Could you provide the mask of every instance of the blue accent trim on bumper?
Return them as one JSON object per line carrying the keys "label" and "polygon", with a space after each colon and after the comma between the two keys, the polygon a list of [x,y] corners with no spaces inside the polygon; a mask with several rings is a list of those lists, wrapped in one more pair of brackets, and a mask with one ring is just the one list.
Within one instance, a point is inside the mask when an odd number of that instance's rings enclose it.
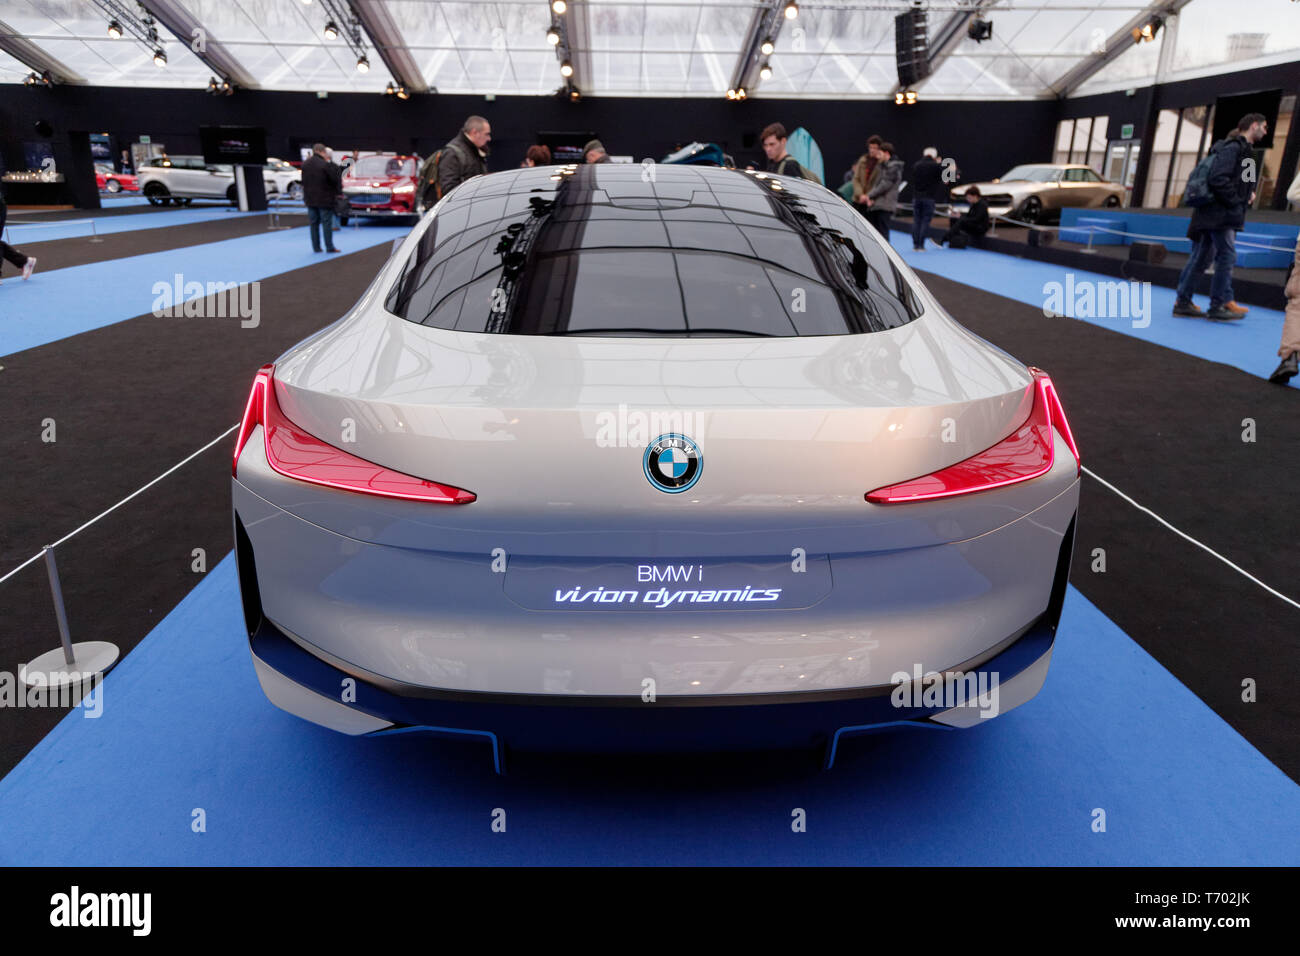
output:
{"label": "blue accent trim on bumper", "polygon": [[[928,717],[950,708],[946,706],[894,707],[891,698],[892,685],[862,689],[861,693],[832,691],[766,701],[765,696],[660,699],[648,704],[635,697],[595,699],[569,696],[480,693],[419,688],[420,696],[410,696],[351,675],[310,653],[264,618],[250,640],[251,650],[264,663],[300,685],[337,701],[344,678],[356,680],[356,708],[407,729],[484,737],[490,741],[499,773],[506,744],[523,750],[600,752],[713,751],[740,749],[824,749],[831,760],[841,731],[906,723],[929,723]],[[1018,640],[970,673],[994,673],[1003,684],[1041,658],[1053,646],[1057,618],[1049,613],[1035,621]]]}

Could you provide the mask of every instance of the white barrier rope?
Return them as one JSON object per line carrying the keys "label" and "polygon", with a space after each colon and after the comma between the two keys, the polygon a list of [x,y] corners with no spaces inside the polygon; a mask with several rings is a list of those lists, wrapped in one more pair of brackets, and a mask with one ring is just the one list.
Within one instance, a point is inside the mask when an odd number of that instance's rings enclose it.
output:
{"label": "white barrier rope", "polygon": [[[151,487],[224,439],[239,427],[238,423],[231,427],[205,446],[187,457],[132,493],[49,546],[51,549],[59,546]],[[1,583],[13,576],[30,564],[42,558],[45,552],[42,550],[0,578]]]}
{"label": "white barrier rope", "polygon": [[26,221],[8,220],[6,224],[6,228],[14,226],[22,226],[32,228],[48,228],[68,225],[95,222],[93,219],[88,219],[65,220],[50,222],[34,222]]}
{"label": "white barrier rope", "polygon": [[[1017,220],[1006,214],[997,214],[990,217],[996,221],[1025,227],[1036,231],[1055,232],[1058,236],[1061,231],[1067,229],[1081,231],[1109,233],[1144,240],[1157,240],[1163,243],[1176,242],[1192,242],[1193,240],[1183,237],[1151,235],[1112,229],[1106,227],[1089,225],[1069,225],[1051,226]],[[1273,245],[1264,245],[1236,239],[1233,245],[1279,252],[1290,252],[1290,248],[1283,248]],[[946,213],[940,212],[940,207],[936,205],[935,215],[954,218],[952,207],[948,204]],[[910,210],[915,209],[912,203],[900,203],[899,206],[905,206]],[[1279,237],[1279,241],[1285,241],[1284,237]]]}
{"label": "white barrier rope", "polygon": [[[1086,225],[1059,226],[1058,232],[1062,229],[1069,229],[1083,231],[1108,233],[1118,235],[1123,235],[1131,238],[1147,240],[1159,240],[1164,242],[1177,241],[1193,242],[1193,240],[1183,237],[1162,236],[1133,233],[1122,230],[1116,230],[1100,226]],[[1266,245],[1235,239],[1234,245],[1268,250],[1278,252],[1288,252],[1292,250],[1270,245]],[[1279,237],[1279,241],[1284,241],[1284,237]]]}
{"label": "white barrier rope", "polygon": [[1132,506],[1150,516],[1177,535],[1206,552],[1266,591],[1283,601],[1299,609],[1300,603],[1266,584],[1208,546],[1175,527],[1155,512],[1139,503],[1103,479],[1086,467],[1082,467],[1083,472]]}

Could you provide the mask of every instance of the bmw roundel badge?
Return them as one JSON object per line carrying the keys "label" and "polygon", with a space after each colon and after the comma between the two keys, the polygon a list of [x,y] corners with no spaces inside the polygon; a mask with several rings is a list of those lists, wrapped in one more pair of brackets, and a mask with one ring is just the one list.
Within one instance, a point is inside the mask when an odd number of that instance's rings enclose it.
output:
{"label": "bmw roundel badge", "polygon": [[703,461],[702,454],[697,444],[692,439],[680,434],[670,433],[659,436],[647,446],[643,461],[645,475],[653,486],[666,493],[679,493],[687,490],[694,485],[702,473]]}

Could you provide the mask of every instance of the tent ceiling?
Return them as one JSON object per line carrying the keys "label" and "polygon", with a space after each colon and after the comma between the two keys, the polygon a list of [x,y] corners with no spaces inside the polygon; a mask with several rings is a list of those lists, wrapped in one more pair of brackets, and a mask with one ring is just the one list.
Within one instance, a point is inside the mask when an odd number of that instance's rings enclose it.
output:
{"label": "tent ceiling", "polygon": [[[920,89],[927,98],[986,100],[1050,97],[1054,82],[1092,61],[1101,67],[1069,91],[1077,95],[1152,83],[1166,36],[1174,43],[1167,80],[1300,57],[1300,7],[1292,0],[1190,0],[1178,16],[1177,29],[1101,62],[1096,47],[1144,10],[1159,11],[1167,3],[1144,0],[994,0],[982,13],[995,26],[991,40],[978,44],[963,35]],[[584,94],[719,97],[733,74],[756,10],[780,0],[577,0],[566,17],[582,16],[586,40]],[[367,6],[382,8],[427,86],[449,93],[542,95],[562,86],[556,55],[544,36],[551,19],[548,0],[367,0]],[[263,89],[380,92],[390,79],[372,37],[363,33],[372,69],[361,74],[346,40],[323,37],[328,14],[320,0],[173,0]],[[887,98],[896,87],[893,17],[907,6],[906,0],[804,0],[797,19],[784,24],[771,59],[772,76],[749,91],[754,97]],[[215,71],[159,24],[167,65],[158,69],[149,50],[128,36],[113,41],[106,35],[107,17],[92,0],[0,0],[0,23],[93,85],[202,89]],[[975,0],[927,0],[932,34],[951,16],[970,13]],[[0,48],[0,83],[20,83],[31,68]]]}

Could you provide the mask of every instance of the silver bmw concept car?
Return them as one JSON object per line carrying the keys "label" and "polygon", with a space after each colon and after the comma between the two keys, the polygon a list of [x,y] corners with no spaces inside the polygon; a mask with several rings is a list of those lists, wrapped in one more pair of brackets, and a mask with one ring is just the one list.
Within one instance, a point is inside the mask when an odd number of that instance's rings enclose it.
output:
{"label": "silver bmw concept car", "polygon": [[1069,574],[1081,461],[1051,380],[960,327],[859,214],[834,193],[806,181],[718,167],[601,165],[522,169],[475,178],[446,195],[404,241],[348,314],[257,372],[234,453],[233,512],[242,603],[257,676],[273,704],[348,735],[417,730],[489,740],[498,764],[506,748],[654,750],[822,747],[830,760],[842,736],[892,725],[967,727],[1003,713],[1036,695],[1045,678]]}

